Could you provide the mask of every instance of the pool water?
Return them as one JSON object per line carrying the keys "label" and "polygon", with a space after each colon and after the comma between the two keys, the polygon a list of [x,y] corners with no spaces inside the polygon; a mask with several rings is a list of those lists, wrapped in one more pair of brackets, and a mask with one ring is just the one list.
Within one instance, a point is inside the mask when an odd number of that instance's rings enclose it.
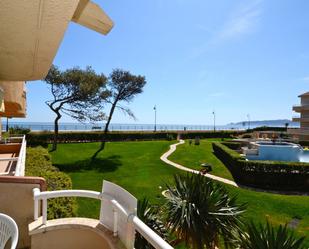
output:
{"label": "pool water", "polygon": [[309,162],[309,150],[304,150],[300,145],[286,142],[276,143],[264,141],[262,142],[258,142],[252,143],[253,147],[257,149],[257,154],[247,154],[246,157],[249,160],[265,160],[278,161],[301,162]]}

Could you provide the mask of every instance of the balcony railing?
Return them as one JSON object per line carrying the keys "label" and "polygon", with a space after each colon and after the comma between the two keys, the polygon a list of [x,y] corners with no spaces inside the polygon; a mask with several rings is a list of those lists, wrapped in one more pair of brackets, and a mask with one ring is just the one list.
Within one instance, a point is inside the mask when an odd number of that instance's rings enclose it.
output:
{"label": "balcony railing", "polygon": [[[7,175],[24,176],[25,167],[26,153],[26,140],[24,135],[13,135],[9,137],[1,140],[1,146],[4,146],[5,150],[5,154],[9,154],[10,157],[4,157],[0,158],[0,162],[4,163],[7,162],[7,166],[5,166],[5,170],[2,172],[0,172],[0,175]],[[20,148],[16,151],[16,147],[14,148],[15,144],[20,144]],[[15,153],[19,154],[17,155],[19,156],[15,156]],[[12,149],[10,146],[12,146],[13,145]]]}
{"label": "balcony railing", "polygon": [[[47,222],[47,201],[52,198],[67,197],[83,197],[97,199],[101,201],[101,206],[100,223],[106,227],[113,231],[114,237],[119,236],[119,238],[127,248],[133,248],[134,244],[134,234],[130,237],[126,231],[122,231],[118,228],[124,229],[127,225],[131,226],[139,233],[156,249],[172,249],[172,247],[144,223],[136,216],[136,207],[134,210],[130,210],[123,205],[112,195],[104,192],[104,186],[109,185],[107,189],[111,189],[110,186],[116,186],[116,196],[121,196],[125,199],[131,199],[130,194],[116,185],[108,182],[104,180],[102,193],[94,191],[82,190],[70,190],[48,191],[41,192],[38,188],[33,189],[34,201],[34,219],[38,220],[40,211],[39,206],[39,202],[42,201],[42,221],[45,226]],[[111,218],[111,222],[106,221]],[[121,234],[125,234],[125,236],[121,236]],[[104,217],[108,216],[107,219]],[[129,239],[130,241],[125,241]],[[126,245],[130,244],[130,246]]]}
{"label": "balcony railing", "polygon": [[309,128],[289,128],[287,132],[292,135],[309,135]]}
{"label": "balcony railing", "polygon": [[[25,172],[26,153],[26,143],[25,134],[21,139],[21,145],[18,158],[16,167],[15,172],[15,176],[24,176]],[[16,138],[15,136],[14,138]],[[19,136],[18,138],[20,138]]]}
{"label": "balcony railing", "polygon": [[305,104],[307,105],[298,104],[300,105],[295,105],[293,106],[293,110],[296,112],[304,111],[308,111],[309,109],[309,105]]}

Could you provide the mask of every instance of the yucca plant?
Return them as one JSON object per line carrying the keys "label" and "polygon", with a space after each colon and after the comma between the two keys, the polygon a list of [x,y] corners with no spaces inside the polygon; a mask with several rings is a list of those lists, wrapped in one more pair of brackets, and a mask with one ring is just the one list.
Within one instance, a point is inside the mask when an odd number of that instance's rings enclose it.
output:
{"label": "yucca plant", "polygon": [[259,224],[257,225],[250,223],[247,227],[247,233],[239,233],[239,248],[244,249],[306,249],[303,245],[304,237],[298,238],[294,235],[293,231],[289,230],[286,225],[284,226],[280,225],[279,227],[274,227],[267,221],[266,225]]}
{"label": "yucca plant", "polygon": [[211,249],[215,248],[218,244],[219,239],[222,240],[226,248],[233,246],[235,242],[234,238],[235,233],[240,229],[241,222],[240,217],[242,213],[245,209],[245,205],[240,205],[236,203],[236,196],[231,197],[224,187],[199,174],[189,174],[185,175],[174,175],[175,184],[167,186],[169,193],[167,197],[166,210],[166,218],[168,226],[173,233],[177,236],[179,242],[185,242],[187,246],[196,249],[202,249],[207,248]]}
{"label": "yucca plant", "polygon": [[[154,206],[151,206],[148,199],[144,197],[144,199],[138,201],[137,216],[148,226],[159,235],[164,239],[166,239],[168,235],[168,234],[163,222],[160,219],[159,209]],[[153,248],[149,242],[145,239],[138,233],[136,233],[135,244],[135,248],[138,249],[151,249]]]}

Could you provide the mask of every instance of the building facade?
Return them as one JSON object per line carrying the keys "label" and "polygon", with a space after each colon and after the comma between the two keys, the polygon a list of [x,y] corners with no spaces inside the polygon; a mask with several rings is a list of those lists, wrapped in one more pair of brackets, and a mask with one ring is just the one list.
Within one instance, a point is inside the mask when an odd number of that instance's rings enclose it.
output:
{"label": "building facade", "polygon": [[300,141],[309,141],[309,91],[305,93],[298,96],[300,99],[300,105],[293,106],[293,111],[299,114],[299,115],[292,118],[293,122],[299,122],[300,124],[300,128],[298,129],[289,129],[288,132],[295,137]]}

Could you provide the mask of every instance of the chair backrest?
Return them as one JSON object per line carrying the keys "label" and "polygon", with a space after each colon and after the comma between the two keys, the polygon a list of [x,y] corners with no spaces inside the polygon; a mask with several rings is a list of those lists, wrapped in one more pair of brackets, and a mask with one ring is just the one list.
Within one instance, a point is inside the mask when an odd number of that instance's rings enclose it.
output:
{"label": "chair backrest", "polygon": [[8,240],[11,238],[11,249],[15,249],[17,245],[18,239],[18,228],[15,222],[10,216],[0,213],[0,249],[4,249],[5,246]]}

